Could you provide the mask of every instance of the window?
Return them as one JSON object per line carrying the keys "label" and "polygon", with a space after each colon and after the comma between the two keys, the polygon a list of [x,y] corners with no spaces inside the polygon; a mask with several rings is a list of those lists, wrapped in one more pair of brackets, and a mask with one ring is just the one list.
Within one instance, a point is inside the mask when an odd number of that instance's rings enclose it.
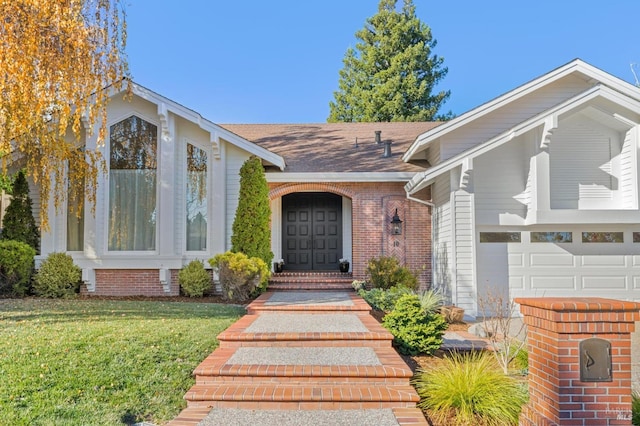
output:
{"label": "window", "polygon": [[156,207],[157,153],[157,126],[150,123],[136,116],[132,116],[110,127],[110,151],[108,249],[114,251],[155,250],[156,242],[156,228],[157,212]]}
{"label": "window", "polygon": [[[74,161],[69,161],[68,175],[67,214],[67,251],[83,251],[84,247],[84,191],[85,181],[83,177],[78,177],[75,172]],[[83,148],[80,152],[85,153]]]}
{"label": "window", "polygon": [[207,224],[207,156],[205,151],[191,144],[187,144],[187,173],[186,196],[186,234],[187,241],[186,245],[187,251],[201,251],[206,250]]}
{"label": "window", "polygon": [[572,243],[572,232],[531,232],[530,236],[532,243],[546,242],[553,243]]}
{"label": "window", "polygon": [[640,243],[640,232],[633,232],[633,243]]}
{"label": "window", "polygon": [[502,243],[521,242],[521,232],[480,232],[480,243]]}
{"label": "window", "polygon": [[623,232],[582,232],[582,243],[624,243]]}

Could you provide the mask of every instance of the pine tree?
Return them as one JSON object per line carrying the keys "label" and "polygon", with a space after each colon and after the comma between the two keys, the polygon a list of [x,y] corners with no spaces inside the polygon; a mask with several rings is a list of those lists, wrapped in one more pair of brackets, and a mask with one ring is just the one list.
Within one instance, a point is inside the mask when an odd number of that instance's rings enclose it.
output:
{"label": "pine tree", "polygon": [[32,211],[32,201],[29,195],[29,187],[24,174],[21,170],[17,175],[13,184],[12,199],[5,213],[2,232],[1,239],[6,240],[12,240],[25,243],[34,248],[38,253],[39,249],[39,232]]}
{"label": "pine tree", "polygon": [[405,0],[401,11],[396,10],[397,0],[380,0],[377,14],[367,19],[365,27],[356,33],[356,37],[359,41],[354,48],[348,49],[343,60],[344,68],[340,71],[339,90],[334,93],[334,101],[330,102],[329,122],[377,122],[400,121],[426,121],[451,118],[451,113],[438,116],[438,111],[450,95],[450,91],[441,91],[432,95],[435,86],[446,76],[448,69],[443,66],[443,58],[431,53],[437,42],[432,37],[430,28],[416,17],[413,0]]}
{"label": "pine tree", "polygon": [[232,229],[233,233],[231,239],[232,246],[231,251],[244,253],[249,257],[257,257],[263,260],[269,266],[273,258],[273,254],[270,249],[271,237],[270,219],[271,213],[268,193],[269,189],[261,162],[257,157],[253,156],[243,164],[240,170],[240,182],[239,201]]}

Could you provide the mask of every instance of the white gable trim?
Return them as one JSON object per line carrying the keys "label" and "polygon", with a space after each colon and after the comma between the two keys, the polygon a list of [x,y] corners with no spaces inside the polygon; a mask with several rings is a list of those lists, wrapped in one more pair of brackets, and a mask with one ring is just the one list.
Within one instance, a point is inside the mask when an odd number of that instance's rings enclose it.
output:
{"label": "white gable trim", "polygon": [[131,85],[132,93],[139,97],[157,105],[161,119],[170,112],[196,124],[202,129],[209,132],[212,145],[214,157],[219,158],[220,154],[220,138],[260,158],[266,162],[277,167],[281,170],[284,170],[285,166],[284,158],[247,140],[204,118],[200,114],[154,92],[144,87],[132,82]]}
{"label": "white gable trim", "polygon": [[[597,85],[543,113],[536,116],[524,122],[477,146],[457,155],[430,169],[415,175],[405,186],[405,190],[410,195],[432,184],[437,177],[461,165],[465,162],[504,144],[525,133],[539,126],[544,126],[543,135],[541,142],[541,149],[545,149],[551,135],[557,124],[558,117],[596,98],[603,98],[632,111],[640,115],[640,98],[636,99],[628,96],[603,85]],[[632,120],[619,114],[612,114],[620,123],[626,123],[629,127],[639,124]]]}
{"label": "white gable trim", "polygon": [[499,108],[562,78],[572,73],[580,73],[617,91],[625,94],[632,99],[640,102],[640,88],[603,71],[579,59],[577,59],[540,77],[465,113],[417,137],[415,141],[403,156],[403,161],[408,162],[418,153],[426,149],[431,142],[444,135],[483,117]]}

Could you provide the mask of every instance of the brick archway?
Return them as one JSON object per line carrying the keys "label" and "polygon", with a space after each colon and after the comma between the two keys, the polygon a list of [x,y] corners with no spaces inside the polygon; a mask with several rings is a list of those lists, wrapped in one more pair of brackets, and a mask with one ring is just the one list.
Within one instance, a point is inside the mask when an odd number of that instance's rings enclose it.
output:
{"label": "brick archway", "polygon": [[326,183],[291,183],[276,187],[270,190],[269,195],[270,201],[288,194],[298,192],[308,192],[312,191],[317,192],[328,192],[347,197],[353,199],[355,195],[352,189],[343,187],[338,184]]}

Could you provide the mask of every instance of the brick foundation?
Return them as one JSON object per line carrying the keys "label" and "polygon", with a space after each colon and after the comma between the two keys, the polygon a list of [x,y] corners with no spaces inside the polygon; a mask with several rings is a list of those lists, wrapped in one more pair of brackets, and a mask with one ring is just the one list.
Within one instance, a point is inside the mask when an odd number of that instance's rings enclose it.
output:
{"label": "brick foundation", "polygon": [[[529,359],[529,401],[520,418],[520,425],[533,426],[562,425],[631,425],[631,336],[636,322],[640,317],[640,304],[600,298],[520,298],[515,301],[520,304],[527,328]],[[611,343],[612,381],[594,382],[580,382],[580,361],[579,342],[594,337],[607,340]]]}
{"label": "brick foundation", "polygon": [[81,294],[104,296],[148,296],[152,297],[165,296],[179,296],[179,285],[177,277],[178,270],[171,270],[171,283],[169,292],[165,292],[159,276],[159,270],[155,269],[112,269],[114,270],[97,269],[95,272],[96,283],[94,292],[88,293],[84,285],[81,290]]}

